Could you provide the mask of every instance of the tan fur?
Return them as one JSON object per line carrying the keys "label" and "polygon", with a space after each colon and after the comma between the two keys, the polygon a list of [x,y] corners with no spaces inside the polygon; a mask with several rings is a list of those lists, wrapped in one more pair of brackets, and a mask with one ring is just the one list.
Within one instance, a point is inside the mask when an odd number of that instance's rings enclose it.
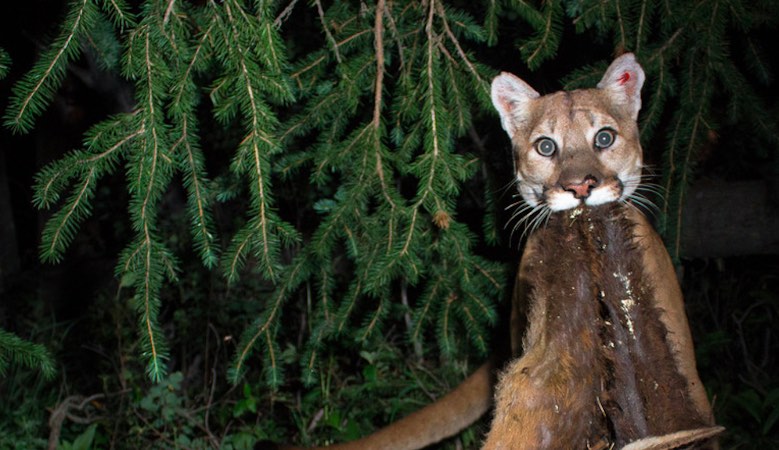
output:
{"label": "tan fur", "polygon": [[[514,148],[518,189],[534,213],[555,214],[555,220],[571,211],[571,224],[582,209],[613,205],[613,217],[592,222],[603,229],[611,227],[611,220],[621,220],[624,249],[638,272],[622,283],[642,283],[636,298],[649,322],[635,322],[646,329],[633,330],[630,314],[607,308],[592,287],[603,285],[595,276],[607,277],[605,262],[590,258],[590,254],[612,243],[596,241],[580,223],[578,236],[558,234],[583,250],[571,249],[565,269],[570,287],[557,284],[553,264],[560,264],[541,241],[540,233],[531,234],[525,248],[516,279],[511,322],[511,347],[516,359],[503,370],[495,395],[496,407],[492,426],[486,438],[484,449],[530,449],[611,448],[617,442],[627,450],[675,448],[704,440],[722,431],[713,425],[712,411],[696,368],[692,341],[674,268],[662,242],[644,216],[628,203],[641,181],[642,156],[636,119],[641,105],[640,92],[645,74],[630,53],[615,60],[596,88],[541,96],[518,77],[504,73],[493,81],[493,101]],[[373,434],[355,442],[328,447],[343,450],[372,449],[418,449],[457,433],[487,411],[492,395],[492,365],[488,362],[443,399]],[[667,424],[652,407],[652,398],[663,400],[663,389],[644,395],[647,386],[640,384],[653,375],[629,372],[653,367],[652,355],[632,355],[633,350],[609,350],[609,344],[619,346],[638,335],[650,337],[645,341],[661,348],[662,372],[676,381],[671,402],[681,402],[680,411],[689,411],[690,420]],[[616,381],[637,380],[638,387],[609,386],[607,373],[619,372]],[[595,145],[599,131],[613,132],[614,140],[603,149]],[[538,150],[539,143],[547,138],[554,141],[556,151],[550,156]],[[628,354],[639,366],[615,368]],[[574,293],[557,294],[556,289],[571,289]],[[592,316],[592,320],[575,323],[579,318]],[[633,404],[631,398],[651,404]],[[649,435],[659,427],[661,435]],[[559,301],[568,301],[562,310]]]}
{"label": "tan fur", "polygon": [[[494,381],[492,377],[493,363],[490,361],[485,363],[451,392],[437,401],[370,435],[355,441],[320,448],[335,450],[408,450],[419,449],[438,442],[469,426],[486,412],[492,404],[492,396]],[[304,450],[300,447],[283,446],[275,447],[284,450]]]}
{"label": "tan fur", "polygon": [[642,254],[645,274],[652,279],[655,292],[655,300],[661,311],[661,318],[669,331],[669,341],[672,347],[677,366],[686,379],[689,387],[690,394],[697,410],[707,415],[712,424],[714,420],[709,401],[703,385],[698,376],[692,338],[687,321],[681,290],[675,276],[674,268],[670,257],[662,241],[643,215],[635,210],[630,210],[631,218],[636,224],[635,242]]}
{"label": "tan fur", "polygon": [[[596,392],[598,380],[592,378],[591,373],[579,370],[570,362],[572,347],[595,348],[588,335],[579,335],[576,342],[569,342],[564,348],[554,347],[560,343],[549,341],[549,328],[554,326],[554,314],[544,300],[532,305],[528,319],[529,326],[523,340],[518,328],[513,328],[512,343],[522,356],[511,363],[500,376],[500,382],[497,388],[495,417],[483,449],[533,449],[597,448],[598,438],[588,442],[582,441],[580,447],[574,447],[565,442],[561,445],[554,440],[557,436],[545,433],[550,424],[562,422],[569,428],[573,422],[565,411],[581,411],[598,405],[596,398],[579,396],[580,389],[589,388]],[[643,275],[654,288],[652,300],[660,313],[660,320],[668,331],[666,338],[677,368],[685,380],[692,408],[703,420],[703,424],[713,425],[713,418],[707,396],[697,373],[691,337],[683,307],[682,297],[670,259],[661,240],[643,215],[630,206],[623,211],[627,220],[635,226],[633,240],[643,265]],[[649,437],[630,444],[629,449],[670,449],[708,438],[722,431],[721,427],[712,426],[680,431],[661,436]],[[529,267],[539,263],[539,251],[538,234],[532,234],[523,255],[515,286],[514,311],[520,310],[530,294]],[[555,300],[556,295],[542,296],[536,295],[535,299]]]}

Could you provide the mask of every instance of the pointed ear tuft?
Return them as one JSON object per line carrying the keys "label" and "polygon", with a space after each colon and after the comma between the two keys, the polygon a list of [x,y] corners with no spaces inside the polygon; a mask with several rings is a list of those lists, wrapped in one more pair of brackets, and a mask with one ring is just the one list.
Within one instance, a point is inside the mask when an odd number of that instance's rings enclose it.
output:
{"label": "pointed ear tuft", "polygon": [[517,124],[522,121],[527,109],[528,103],[532,100],[538,98],[540,95],[524,81],[510,73],[503,72],[493,80],[492,84],[491,95],[493,104],[500,116],[502,125],[504,129],[512,139],[517,129]]}
{"label": "pointed ear tuft", "polygon": [[614,60],[607,70],[597,87],[608,92],[609,96],[614,103],[621,105],[626,108],[633,119],[637,119],[639,111],[641,107],[641,99],[640,92],[645,80],[645,75],[643,70],[640,65],[636,62],[635,57],[632,53],[626,53]]}

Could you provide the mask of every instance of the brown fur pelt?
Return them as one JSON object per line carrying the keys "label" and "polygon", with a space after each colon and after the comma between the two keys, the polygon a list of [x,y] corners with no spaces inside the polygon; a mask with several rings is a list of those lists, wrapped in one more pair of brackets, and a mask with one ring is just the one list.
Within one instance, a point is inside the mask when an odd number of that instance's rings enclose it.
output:
{"label": "brown fur pelt", "polygon": [[491,435],[502,436],[496,440],[487,439],[487,448],[524,448],[575,449],[621,447],[638,439],[707,426],[708,418],[700,416],[690,400],[685,378],[678,372],[667,337],[667,331],[660,319],[661,312],[653,304],[653,289],[643,275],[641,254],[635,249],[633,223],[625,217],[625,204],[612,203],[604,206],[576,209],[553,214],[545,227],[536,231],[535,252],[527,264],[523,281],[530,326],[523,339],[524,355],[508,367],[498,388],[496,415]]}

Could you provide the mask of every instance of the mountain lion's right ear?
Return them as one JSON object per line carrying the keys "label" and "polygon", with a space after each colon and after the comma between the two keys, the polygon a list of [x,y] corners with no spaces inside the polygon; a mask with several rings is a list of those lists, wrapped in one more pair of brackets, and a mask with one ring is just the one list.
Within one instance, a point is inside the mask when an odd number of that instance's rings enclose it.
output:
{"label": "mountain lion's right ear", "polygon": [[518,123],[523,122],[528,102],[539,97],[539,93],[537,92],[521,79],[509,73],[503,72],[493,80],[492,85],[491,94],[493,105],[499,113],[503,129],[508,133],[509,137],[513,138],[516,131]]}
{"label": "mountain lion's right ear", "polygon": [[632,53],[626,53],[614,60],[607,70],[602,79],[596,87],[606,91],[613,102],[625,108],[632,118],[636,121],[641,105],[641,89],[645,80],[645,75],[643,70],[636,60]]}

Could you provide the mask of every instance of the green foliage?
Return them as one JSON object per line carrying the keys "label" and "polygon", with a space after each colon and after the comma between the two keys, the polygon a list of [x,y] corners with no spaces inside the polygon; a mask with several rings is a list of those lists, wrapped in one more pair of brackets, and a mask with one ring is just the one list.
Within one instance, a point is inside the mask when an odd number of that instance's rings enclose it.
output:
{"label": "green foliage", "polygon": [[562,35],[564,14],[563,9],[563,2],[559,0],[542,2],[541,8],[526,2],[516,2],[516,11],[533,30],[533,35],[519,47],[524,61],[531,70],[539,68],[543,62],[553,57],[557,52]]}
{"label": "green foliage", "polygon": [[54,362],[50,354],[44,346],[26,341],[11,333],[4,330],[0,329],[0,377],[5,376],[10,365],[21,366],[41,371],[44,376],[49,379],[53,377],[56,371]]}
{"label": "green foliage", "polygon": [[10,68],[11,63],[11,59],[9,54],[4,49],[0,48],[0,79],[5,78]]}
{"label": "green foliage", "polygon": [[[364,12],[342,3],[320,12],[328,40],[295,63],[288,62],[275,5],[231,1],[195,6],[146,1],[137,19],[116,3],[101,11],[88,1],[72,5],[61,36],[17,87],[8,111],[9,127],[26,132],[51,96],[68,59],[76,56],[77,41],[99,21],[99,54],[108,54],[116,38],[123,48],[122,75],[135,83],[136,108],[98,124],[86,135],[83,147],[46,166],[36,177],[35,205],[58,208],[42,232],[41,258],[58,263],[85,219],[89,218],[98,181],[122,168],[125,173],[133,235],[121,255],[116,271],[124,286],[131,288],[148,375],[156,381],[164,378],[169,350],[159,325],[160,291],[165,282],[176,282],[180,264],[167,245],[159,227],[160,201],[175,180],[181,179],[186,192],[194,247],[206,267],[220,265],[226,278],[235,283],[249,260],[255,273],[277,286],[274,293],[261,301],[266,305],[243,334],[230,377],[236,383],[252,354],[262,351],[267,382],[276,387],[284,380],[276,337],[287,300],[302,286],[322,286],[312,315],[323,320],[307,348],[306,372],[316,369],[318,352],[327,341],[343,336],[362,341],[383,329],[399,280],[426,292],[412,314],[416,321],[408,337],[418,344],[434,333],[446,357],[455,355],[461,330],[483,355],[487,350],[487,330],[495,319],[494,306],[503,289],[503,267],[476,255],[472,249],[478,238],[457,219],[456,204],[463,183],[474,176],[479,160],[456,149],[455,141],[471,127],[474,105],[487,103],[489,71],[464,49],[462,42],[484,42],[485,32],[468,13],[441,3],[383,4]],[[244,133],[231,158],[230,174],[243,182],[247,201],[246,218],[222,253],[213,219],[213,184],[208,177],[198,124],[199,110],[209,98],[214,119],[228,128],[239,124]],[[314,199],[319,216],[312,225],[298,230],[279,215],[273,181],[275,175],[298,182],[305,179],[304,170],[317,188]],[[332,285],[346,279],[335,271],[335,261],[344,250],[354,269],[343,296],[333,298]],[[294,249],[294,259],[281,258],[283,249]],[[301,249],[301,231],[312,237]],[[278,111],[292,112],[283,122]],[[104,31],[112,22],[115,34]],[[45,80],[31,87],[29,80]]]}
{"label": "green foliage", "polygon": [[730,400],[737,404],[739,408],[734,408],[736,413],[747,414],[753,421],[752,425],[755,427],[750,431],[752,437],[759,436],[761,441],[765,442],[766,445],[771,444],[776,444],[776,441],[770,437],[777,434],[775,428],[779,419],[779,388],[774,388],[764,395],[753,389],[749,389],[738,393]]}
{"label": "green foliage", "polygon": [[88,37],[97,19],[98,11],[96,6],[92,0],[74,0],[69,3],[68,13],[63,21],[57,36],[31,70],[22,79],[15,83],[9,106],[4,118],[6,126],[17,132],[29,132],[34,125],[35,118],[39,117],[51,101],[63,78],[69,64],[78,56],[82,39]]}
{"label": "green foliage", "polygon": [[41,377],[31,373],[27,370],[21,370],[18,366],[0,379],[0,388],[3,393],[4,405],[11,405],[11,407],[0,408],[0,448],[6,449],[25,450],[32,448],[42,448],[46,446],[45,432],[48,420],[48,416],[45,406],[51,405],[56,399],[56,393],[48,389],[46,381]]}
{"label": "green foliage", "polygon": [[[258,441],[272,437],[268,433],[273,428],[266,423],[255,427],[241,426],[239,429],[219,437],[209,432],[207,418],[204,422],[203,408],[196,408],[191,405],[187,393],[182,385],[184,378],[180,372],[174,372],[158,383],[150,387],[147,392],[132,405],[135,415],[127,419],[132,423],[128,437],[129,441],[122,445],[137,447],[145,447],[157,449],[178,448],[206,449],[211,448],[238,449],[251,449]],[[235,417],[241,416],[244,411],[235,406]],[[257,417],[256,408],[252,413]]]}
{"label": "green foliage", "polygon": [[[322,445],[353,440],[372,431],[378,423],[387,423],[405,416],[451,390],[473,367],[458,364],[451,367],[433,370],[427,365],[411,362],[397,349],[396,344],[391,342],[376,342],[371,351],[363,351],[354,357],[363,366],[359,372],[342,372],[338,367],[342,365],[334,357],[323,358],[326,362],[316,383],[305,389],[298,400],[284,402],[292,410],[300,435],[296,439],[304,445]],[[479,428],[483,429],[489,418],[486,419],[458,438],[440,446],[442,448],[477,448],[482,443]]]}
{"label": "green foliage", "polygon": [[87,450],[94,448],[93,445],[97,428],[97,424],[91,424],[82,433],[75,438],[72,442],[66,441],[60,443],[57,448],[61,450]]}
{"label": "green foliage", "polygon": [[[178,446],[186,446],[190,445],[189,439],[192,434],[189,423],[180,423],[177,419],[185,414],[184,399],[181,395],[181,383],[184,376],[179,372],[175,372],[151,387],[144,397],[138,403],[138,408],[145,411],[154,419],[147,424],[148,428],[166,430],[166,434],[159,436],[163,439],[171,441]],[[179,436],[183,437],[184,441],[179,440]]]}

